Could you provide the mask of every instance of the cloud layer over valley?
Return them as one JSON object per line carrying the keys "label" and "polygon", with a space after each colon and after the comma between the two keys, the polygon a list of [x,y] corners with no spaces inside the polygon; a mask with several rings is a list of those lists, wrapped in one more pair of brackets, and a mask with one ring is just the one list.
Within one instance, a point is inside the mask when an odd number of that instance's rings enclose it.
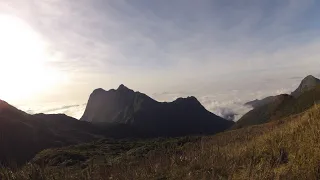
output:
{"label": "cloud layer over valley", "polygon": [[[280,80],[274,80],[268,79],[246,86],[238,86],[238,89],[226,89],[222,88],[219,92],[215,86],[211,86],[211,88],[205,87],[207,89],[198,89],[187,91],[176,91],[178,92],[170,91],[150,94],[146,94],[157,100],[162,102],[165,101],[173,101],[179,97],[196,96],[196,97],[206,109],[226,119],[236,121],[240,118],[247,112],[253,108],[245,106],[244,107],[244,103],[256,99],[261,99],[269,96],[281,94],[289,94],[298,87],[299,84],[303,77],[291,77],[286,79]],[[86,106],[86,103],[66,105],[62,105],[58,103],[50,103],[52,104],[41,105],[32,107],[28,106],[20,106],[20,108],[32,114],[37,113],[63,113],[78,119],[82,116]]]}

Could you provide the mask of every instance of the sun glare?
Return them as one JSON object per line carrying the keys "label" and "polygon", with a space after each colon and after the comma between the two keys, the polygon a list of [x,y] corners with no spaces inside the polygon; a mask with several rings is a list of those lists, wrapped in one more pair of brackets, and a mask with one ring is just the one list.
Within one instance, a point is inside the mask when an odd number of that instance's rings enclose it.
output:
{"label": "sun glare", "polygon": [[46,66],[46,61],[48,57],[46,53],[46,44],[36,32],[26,23],[20,19],[12,16],[0,15],[0,81],[1,85],[0,92],[0,98],[6,100],[17,100],[33,96],[51,87],[56,80],[56,74],[50,68]]}

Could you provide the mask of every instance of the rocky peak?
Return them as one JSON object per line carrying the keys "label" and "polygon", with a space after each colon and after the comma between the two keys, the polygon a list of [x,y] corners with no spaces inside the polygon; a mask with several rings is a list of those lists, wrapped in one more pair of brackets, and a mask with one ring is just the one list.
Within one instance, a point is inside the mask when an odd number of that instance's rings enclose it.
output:
{"label": "rocky peak", "polygon": [[125,86],[126,85],[121,84],[117,89],[118,92],[134,92],[134,91]]}
{"label": "rocky peak", "polygon": [[303,79],[301,83],[301,84],[305,85],[303,84],[315,83],[313,82],[318,83],[320,82],[320,80],[315,77],[311,75],[309,75]]}
{"label": "rocky peak", "polygon": [[314,88],[318,85],[320,85],[320,80],[315,77],[311,75],[308,75],[308,76],[304,78],[301,82],[299,86],[292,94],[294,97],[297,97],[301,95],[301,94]]}

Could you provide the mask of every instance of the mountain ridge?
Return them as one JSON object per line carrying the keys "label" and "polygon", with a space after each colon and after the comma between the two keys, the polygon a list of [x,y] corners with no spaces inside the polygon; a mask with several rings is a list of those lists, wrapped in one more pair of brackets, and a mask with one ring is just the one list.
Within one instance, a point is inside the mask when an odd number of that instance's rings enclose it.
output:
{"label": "mountain ridge", "polygon": [[135,128],[139,129],[155,136],[178,136],[196,134],[221,132],[222,131],[233,123],[222,118],[206,110],[198,100],[193,95],[185,98],[178,98],[171,102],[158,102],[145,94],[137,91],[133,91],[122,84],[116,89],[112,89],[107,91],[100,88],[94,90],[90,96],[84,113],[80,120],[96,123],[106,122],[109,123],[113,123],[128,124]]}
{"label": "mountain ridge", "polygon": [[32,115],[24,112],[1,100],[0,103],[0,142],[1,146],[0,151],[0,164],[3,165],[9,164],[13,162],[19,165],[23,164],[32,158],[38,152],[47,148],[59,147],[74,144],[88,142],[103,137],[103,132],[99,129],[85,122],[78,121],[77,119],[70,117],[64,114],[38,114]]}

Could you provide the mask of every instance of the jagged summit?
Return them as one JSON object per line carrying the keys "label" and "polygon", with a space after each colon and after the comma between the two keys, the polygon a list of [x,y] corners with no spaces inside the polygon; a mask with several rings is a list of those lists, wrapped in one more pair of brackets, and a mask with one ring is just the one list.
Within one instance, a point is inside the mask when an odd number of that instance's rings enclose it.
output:
{"label": "jagged summit", "polygon": [[319,85],[320,85],[320,80],[313,76],[311,75],[309,75],[303,79],[300,84],[298,88],[293,92],[292,93],[291,95],[295,97],[297,97],[301,95],[301,94],[314,88]]}
{"label": "jagged summit", "polygon": [[[133,90],[129,88],[122,84],[121,83],[117,89],[110,89],[109,92],[135,92]],[[108,92],[109,91],[107,91],[102,88],[98,88],[96,89],[91,93],[94,94],[104,93]]]}
{"label": "jagged summit", "polygon": [[122,84],[117,88],[117,90],[115,91],[122,92],[129,92],[133,93],[134,91],[131,89]]}
{"label": "jagged summit", "polygon": [[130,89],[123,84],[120,84],[117,90]]}

